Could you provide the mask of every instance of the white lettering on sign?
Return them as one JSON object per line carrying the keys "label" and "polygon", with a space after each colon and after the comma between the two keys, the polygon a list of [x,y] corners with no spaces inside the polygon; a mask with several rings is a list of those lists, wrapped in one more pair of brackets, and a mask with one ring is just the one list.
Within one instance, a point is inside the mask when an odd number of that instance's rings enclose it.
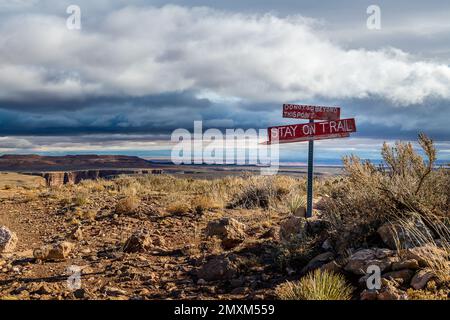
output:
{"label": "white lettering on sign", "polygon": [[283,117],[286,118],[309,119],[322,120],[336,120],[340,118],[340,107],[331,107],[319,106],[305,105],[287,104],[283,104]]}
{"label": "white lettering on sign", "polygon": [[356,131],[355,119],[340,119],[342,120],[319,122],[273,127],[269,128],[269,141],[278,140],[277,143],[281,143],[303,141],[311,139],[322,139],[342,137],[347,137],[348,133]]}

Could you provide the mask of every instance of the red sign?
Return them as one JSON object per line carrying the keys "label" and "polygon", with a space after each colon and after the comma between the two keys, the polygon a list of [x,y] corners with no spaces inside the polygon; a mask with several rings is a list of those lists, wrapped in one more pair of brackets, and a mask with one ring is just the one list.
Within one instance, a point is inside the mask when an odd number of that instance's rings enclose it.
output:
{"label": "red sign", "polygon": [[283,126],[269,127],[268,129],[269,143],[285,143],[307,141],[312,140],[316,140],[348,137],[350,132],[356,132],[356,128],[355,119],[351,118],[352,119],[344,119],[333,121],[329,121]]}
{"label": "red sign", "polygon": [[336,120],[340,118],[340,108],[338,107],[313,106],[310,105],[283,104],[283,117],[286,118],[304,119],[323,120]]}

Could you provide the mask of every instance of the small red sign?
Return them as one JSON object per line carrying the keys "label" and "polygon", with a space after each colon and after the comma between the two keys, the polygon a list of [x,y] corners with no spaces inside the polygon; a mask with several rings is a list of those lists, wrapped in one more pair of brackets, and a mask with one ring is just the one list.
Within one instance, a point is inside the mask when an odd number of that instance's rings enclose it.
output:
{"label": "small red sign", "polygon": [[328,121],[311,123],[291,125],[271,127],[268,128],[269,143],[285,143],[306,141],[348,137],[351,132],[356,132],[356,128],[355,119],[351,118],[352,119],[344,119],[333,121]]}
{"label": "small red sign", "polygon": [[302,119],[325,120],[336,120],[340,118],[340,107],[331,107],[319,106],[305,105],[287,104],[283,104],[283,117],[286,118]]}

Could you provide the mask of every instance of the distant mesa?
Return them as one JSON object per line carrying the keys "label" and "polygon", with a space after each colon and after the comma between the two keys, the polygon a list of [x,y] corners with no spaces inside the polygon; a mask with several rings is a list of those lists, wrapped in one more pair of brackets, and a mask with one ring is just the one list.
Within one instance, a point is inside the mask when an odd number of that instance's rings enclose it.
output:
{"label": "distant mesa", "polygon": [[65,184],[76,184],[83,180],[94,180],[100,178],[108,178],[123,174],[162,174],[163,170],[157,168],[147,160],[135,156],[113,155],[78,155],[56,156],[43,156],[31,154],[32,155],[6,155],[0,156],[0,171],[9,171],[20,172],[44,177],[48,186],[59,186]]}
{"label": "distant mesa", "polygon": [[49,171],[72,170],[94,169],[115,168],[147,168],[151,167],[151,162],[135,156],[115,155],[78,155],[56,156],[43,156],[31,154],[32,155],[6,155],[0,156],[0,171],[22,171],[27,170],[32,171],[36,170]]}

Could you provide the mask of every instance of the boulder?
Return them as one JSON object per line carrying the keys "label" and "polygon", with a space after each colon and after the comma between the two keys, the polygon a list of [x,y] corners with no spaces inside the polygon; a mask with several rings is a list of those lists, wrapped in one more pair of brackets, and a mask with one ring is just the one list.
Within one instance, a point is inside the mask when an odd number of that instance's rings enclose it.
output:
{"label": "boulder", "polygon": [[341,273],[342,271],[342,266],[334,260],[333,260],[321,266],[320,269],[323,271],[327,271],[335,273]]}
{"label": "boulder", "polygon": [[351,256],[348,261],[345,267],[345,270],[353,273],[359,275],[365,275],[367,271],[368,266],[372,265],[376,265],[380,267],[381,272],[386,271],[391,267],[392,263],[399,259],[395,256],[395,252],[387,249],[371,248],[373,249],[363,249],[358,251]]}
{"label": "boulder", "polygon": [[9,253],[13,252],[17,244],[18,240],[18,239],[15,233],[11,231],[6,227],[4,226],[0,226],[0,253]]}
{"label": "boulder", "polygon": [[74,244],[70,242],[65,241],[52,245],[47,245],[34,250],[33,255],[36,259],[43,260],[52,260],[50,261],[66,260],[74,248]]}
{"label": "boulder", "polygon": [[[432,238],[432,234],[420,217],[414,217],[416,218],[411,218],[405,222],[400,223],[396,222],[388,222],[379,227],[377,231],[384,243],[391,249],[396,249],[399,245],[399,249],[412,248],[420,245],[421,243],[417,240],[417,236],[416,236],[409,230],[417,230],[428,238]],[[409,226],[405,228],[405,224]]]}
{"label": "boulder", "polygon": [[230,256],[220,255],[221,256],[216,256],[209,260],[198,270],[197,275],[199,279],[204,279],[205,281],[228,280],[234,278],[237,273],[237,266],[235,261],[234,256]]}
{"label": "boulder", "polygon": [[404,284],[408,284],[413,276],[414,276],[414,271],[407,269],[402,269],[404,270],[400,270],[388,272],[382,275],[382,277],[389,280],[393,280],[399,283]]}
{"label": "boulder", "polygon": [[207,226],[205,232],[207,237],[211,237],[216,236],[221,240],[222,247],[225,249],[231,249],[235,247],[244,241],[246,236],[245,231],[246,228],[245,225],[232,218],[222,218],[222,219],[210,222]]}
{"label": "boulder", "polygon": [[427,283],[432,280],[436,278],[436,275],[432,272],[428,270],[420,270],[415,274],[410,283],[413,288],[417,290],[420,290],[426,287]]}
{"label": "boulder", "polygon": [[330,252],[327,252],[320,254],[315,257],[302,269],[301,273],[304,274],[319,268],[334,259],[334,254]]}
{"label": "boulder", "polygon": [[129,253],[145,252],[146,251],[151,248],[152,244],[152,241],[149,235],[146,230],[140,230],[135,232],[126,240],[126,241],[123,247],[123,251]]}
{"label": "boulder", "polygon": [[307,221],[305,218],[293,216],[290,216],[280,224],[280,236],[281,240],[289,242],[295,240],[303,240],[306,236],[306,231]]}
{"label": "boulder", "polygon": [[325,250],[331,250],[333,249],[333,245],[331,240],[330,239],[326,239],[322,244],[321,248]]}
{"label": "boulder", "polygon": [[299,217],[306,218],[306,208],[302,206],[301,206],[297,208],[293,214],[294,216]]}
{"label": "boulder", "polygon": [[404,269],[408,269],[415,270],[419,268],[419,264],[417,260],[415,259],[410,259],[401,261],[397,262],[394,262],[392,265],[392,270],[395,271]]}

